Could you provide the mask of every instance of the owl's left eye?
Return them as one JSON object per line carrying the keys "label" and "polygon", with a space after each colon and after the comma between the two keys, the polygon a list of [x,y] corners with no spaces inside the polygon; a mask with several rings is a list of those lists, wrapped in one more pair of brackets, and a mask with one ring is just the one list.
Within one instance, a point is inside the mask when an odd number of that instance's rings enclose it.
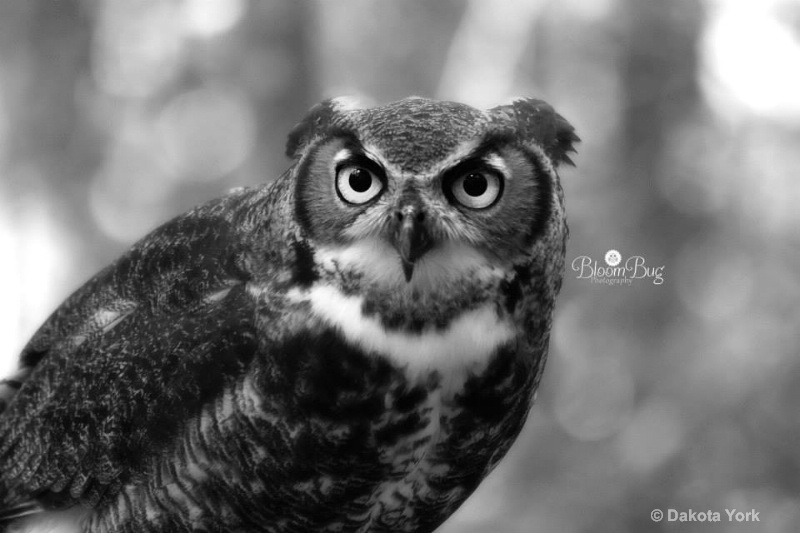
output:
{"label": "owl's left eye", "polygon": [[450,193],[455,200],[464,206],[475,209],[482,209],[491,206],[498,198],[502,191],[502,181],[500,177],[492,172],[484,170],[473,170],[462,174],[452,181],[450,185]]}
{"label": "owl's left eye", "polygon": [[383,190],[384,184],[374,172],[362,166],[347,165],[337,170],[336,179],[336,189],[341,198],[345,201],[352,204],[363,204],[373,199]]}

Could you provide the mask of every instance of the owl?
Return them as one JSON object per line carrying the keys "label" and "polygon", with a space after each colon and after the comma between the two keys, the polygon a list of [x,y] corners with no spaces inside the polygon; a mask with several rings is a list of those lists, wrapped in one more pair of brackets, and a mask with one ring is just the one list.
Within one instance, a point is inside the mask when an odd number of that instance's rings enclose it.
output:
{"label": "owl", "polygon": [[553,309],[562,281],[567,233],[563,194],[556,168],[567,162],[577,138],[569,123],[541,100],[523,99],[484,111],[457,103],[413,97],[373,108],[342,98],[327,100],[313,108],[288,136],[289,171],[267,185],[236,190],[163,224],[75,292],[48,318],[21,353],[18,372],[0,387],[0,530],[109,533],[244,532],[431,532],[459,507],[510,448],[525,422],[546,361]]}

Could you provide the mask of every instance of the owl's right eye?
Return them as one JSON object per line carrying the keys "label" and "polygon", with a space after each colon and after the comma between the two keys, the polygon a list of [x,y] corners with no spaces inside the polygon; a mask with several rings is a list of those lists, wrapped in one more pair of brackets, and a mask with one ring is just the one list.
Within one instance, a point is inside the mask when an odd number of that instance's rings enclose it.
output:
{"label": "owl's right eye", "polygon": [[378,196],[382,191],[384,187],[383,181],[372,171],[362,166],[350,165],[346,165],[338,169],[336,175],[336,190],[340,197],[346,202],[357,205],[366,203]]}

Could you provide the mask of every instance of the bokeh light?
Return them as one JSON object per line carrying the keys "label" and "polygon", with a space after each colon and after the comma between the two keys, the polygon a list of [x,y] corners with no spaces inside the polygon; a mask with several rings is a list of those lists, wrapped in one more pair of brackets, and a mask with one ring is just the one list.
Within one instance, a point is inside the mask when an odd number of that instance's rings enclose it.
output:
{"label": "bokeh light", "polygon": [[139,119],[136,113],[122,118],[122,126],[111,141],[103,165],[99,167],[89,191],[91,212],[99,228],[109,237],[124,242],[131,242],[153,228],[158,223],[167,220],[171,206],[165,201],[175,189],[176,183],[170,177],[169,171],[157,156],[162,148],[151,122]]}
{"label": "bokeh light", "polygon": [[159,115],[156,126],[157,142],[165,163],[174,179],[183,180],[210,180],[223,179],[245,161],[255,141],[256,126],[254,121],[255,111],[239,93],[218,88],[207,87],[182,94],[172,100]]}
{"label": "bokeh light", "polygon": [[588,354],[576,361],[568,359],[562,365],[564,374],[558,382],[555,403],[555,417],[567,433],[578,440],[589,441],[604,439],[613,435],[627,424],[633,407],[634,395],[634,386],[632,377],[626,365],[610,355],[594,355]]}
{"label": "bokeh light", "polygon": [[98,10],[99,19],[94,36],[96,45],[92,47],[93,58],[92,71],[96,82],[101,90],[111,95],[122,97],[145,97],[152,94],[178,74],[183,44],[179,13],[174,2],[162,2],[158,0],[141,0],[133,2],[100,2]]}
{"label": "bokeh light", "polygon": [[185,21],[185,27],[190,34],[205,38],[214,37],[230,30],[240,21],[246,9],[244,0],[184,0],[182,14]]}
{"label": "bokeh light", "polygon": [[676,402],[663,398],[650,398],[637,409],[624,430],[618,436],[616,441],[620,464],[639,475],[646,475],[662,465],[674,455],[678,453],[684,445],[685,434],[684,425]]}
{"label": "bokeh light", "polygon": [[721,114],[746,113],[796,125],[800,122],[800,69],[796,68],[800,61],[800,34],[798,28],[800,17],[800,3],[796,0],[768,0],[752,1],[730,0],[707,0],[709,17],[701,42],[702,85],[712,106]]}
{"label": "bokeh light", "polygon": [[[0,292],[3,296],[0,308],[0,321],[9,327],[0,337],[0,375],[8,375],[16,366],[15,356],[54,307],[71,292],[68,273],[62,266],[70,263],[69,246],[73,238],[53,219],[50,211],[51,206],[34,197],[11,199],[0,195],[0,247],[3,251],[0,263]],[[37,176],[28,174],[18,177],[36,182]]]}

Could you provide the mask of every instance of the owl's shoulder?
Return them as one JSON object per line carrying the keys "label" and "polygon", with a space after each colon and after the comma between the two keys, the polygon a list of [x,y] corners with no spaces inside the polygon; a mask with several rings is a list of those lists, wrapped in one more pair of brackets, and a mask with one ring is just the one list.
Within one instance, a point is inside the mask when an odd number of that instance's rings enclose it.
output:
{"label": "owl's shoulder", "polygon": [[[132,465],[148,445],[161,437],[186,411],[168,405],[196,405],[214,396],[227,375],[237,374],[255,352],[255,304],[243,288],[250,280],[280,266],[259,248],[259,237],[270,227],[271,191],[269,187],[239,190],[196,208],[158,227],[69,297],[42,325],[21,353],[19,371],[12,380],[0,384],[0,429],[5,437],[0,444],[0,466],[4,472],[3,483],[40,491],[72,482],[71,476],[78,474],[73,494],[100,494],[101,487],[112,483],[128,466],[117,464],[109,471],[110,456],[133,445],[128,454]],[[65,450],[72,449],[80,456],[98,445],[106,449],[93,454],[96,458],[81,465],[69,463]],[[127,426],[136,419],[138,440],[126,437],[120,429]],[[37,461],[46,456],[54,468],[36,470]],[[83,426],[84,416],[91,416],[98,424]]]}
{"label": "owl's shoulder", "polygon": [[[234,189],[224,196],[212,200],[166,222],[132,245],[130,249],[80,287],[63,302],[43,324],[23,350],[21,364],[33,367],[54,345],[73,337],[73,341],[81,341],[102,332],[135,309],[166,310],[175,313],[207,300],[218,298],[226,290],[251,278],[254,270],[265,266],[253,262],[259,235],[269,230],[270,194],[269,187]],[[259,226],[253,221],[266,218]]]}

